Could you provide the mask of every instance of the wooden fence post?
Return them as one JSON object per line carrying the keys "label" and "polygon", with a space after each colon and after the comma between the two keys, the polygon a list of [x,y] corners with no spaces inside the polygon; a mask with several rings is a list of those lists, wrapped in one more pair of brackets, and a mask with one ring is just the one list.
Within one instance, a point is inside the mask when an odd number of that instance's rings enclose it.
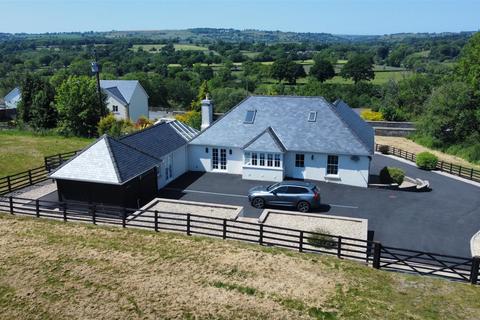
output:
{"label": "wooden fence post", "polygon": [[472,259],[472,263],[470,277],[470,283],[473,284],[477,284],[478,280],[479,271],[480,263],[480,256],[474,256]]}
{"label": "wooden fence post", "polygon": [[156,209],[154,212],[154,228],[155,232],[158,232],[158,212]]}
{"label": "wooden fence post", "polygon": [[461,176],[462,170],[462,166],[460,164],[458,176],[462,177]]}
{"label": "wooden fence post", "polygon": [[64,222],[67,222],[67,203],[65,202],[66,203],[62,203],[63,214],[63,218]]}
{"label": "wooden fence post", "polygon": [[303,248],[304,232],[302,231],[300,231],[299,242],[299,252],[303,252]]}
{"label": "wooden fence post", "polygon": [[12,190],[11,185],[10,176],[7,176],[7,181],[8,191],[11,192]]}
{"label": "wooden fence post", "polygon": [[127,216],[126,212],[126,208],[124,207],[123,206],[122,215],[122,227],[125,228],[126,228],[126,216]]}
{"label": "wooden fence post", "polygon": [[453,163],[450,163],[450,171],[449,169],[450,173],[451,175],[452,173],[453,167]]}
{"label": "wooden fence post", "polygon": [[227,237],[227,219],[224,218],[223,221],[223,229],[222,238],[225,240]]}
{"label": "wooden fence post", "polygon": [[36,217],[39,218],[40,216],[40,212],[39,201],[37,198],[35,201],[36,213]]}
{"label": "wooden fence post", "polygon": [[381,243],[376,241],[374,243],[373,241],[374,247],[374,251],[373,264],[373,268],[378,269],[380,269],[381,248]]}
{"label": "wooden fence post", "polygon": [[29,185],[30,185],[34,184],[32,182],[32,177],[31,170],[28,170]]}
{"label": "wooden fence post", "polygon": [[13,197],[11,196],[9,196],[9,202],[10,210],[10,214],[14,215],[12,214],[14,214],[13,207]]}
{"label": "wooden fence post", "polygon": [[342,240],[342,236],[340,236],[338,237],[337,246],[337,257],[340,258],[341,258],[341,254]]}
{"label": "wooden fence post", "polygon": [[473,180],[473,174],[474,170],[475,169],[471,168],[470,173],[470,180]]}
{"label": "wooden fence post", "polygon": [[262,245],[263,245],[263,224],[260,224],[259,227],[259,244]]}
{"label": "wooden fence post", "polygon": [[190,215],[190,213],[187,213],[187,225],[186,227],[187,231],[186,229],[187,235],[191,236],[189,235],[191,235],[190,228],[190,222],[191,224],[190,218],[191,220]]}
{"label": "wooden fence post", "polygon": [[440,164],[440,170],[443,171],[443,169],[444,161],[441,161]]}
{"label": "wooden fence post", "polygon": [[92,223],[95,224],[96,224],[96,208],[94,204],[91,207],[92,219]]}

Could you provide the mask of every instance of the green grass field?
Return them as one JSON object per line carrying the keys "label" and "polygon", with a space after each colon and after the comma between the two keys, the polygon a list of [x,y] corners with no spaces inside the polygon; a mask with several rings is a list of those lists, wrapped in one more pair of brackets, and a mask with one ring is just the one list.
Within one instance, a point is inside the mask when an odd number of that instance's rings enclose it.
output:
{"label": "green grass field", "polygon": [[[176,50],[182,50],[201,51],[209,51],[209,49],[205,47],[189,44],[174,44],[175,51]],[[160,44],[141,44],[139,45],[133,45],[132,48],[133,51],[138,51],[138,47],[142,47],[144,51],[149,51],[153,48],[157,49],[155,50],[159,50],[166,45]]]}
{"label": "green grass field", "polygon": [[66,223],[44,219],[13,217],[0,213],[0,319],[273,319],[390,319],[477,319],[480,312],[480,287],[438,279],[376,270],[358,263],[330,256],[307,254],[233,241],[183,235],[176,233],[147,231],[88,225],[83,223]]}
{"label": "green grass field", "polygon": [[28,170],[29,169],[41,166],[44,162],[44,156],[67,152],[80,149],[89,144],[93,140],[81,138],[66,138],[55,135],[47,135],[43,136],[34,134],[30,132],[11,130],[2,130],[0,133],[0,177]]}

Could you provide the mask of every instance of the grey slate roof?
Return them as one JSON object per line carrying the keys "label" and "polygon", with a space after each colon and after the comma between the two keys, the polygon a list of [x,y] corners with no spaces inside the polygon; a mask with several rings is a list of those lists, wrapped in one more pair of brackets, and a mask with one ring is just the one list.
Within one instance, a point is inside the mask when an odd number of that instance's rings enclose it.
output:
{"label": "grey slate roof", "polygon": [[[166,122],[156,124],[145,129],[123,137],[119,141],[158,158],[159,158],[175,150],[189,142],[194,134],[192,129],[185,129],[186,125],[180,124],[176,121]],[[182,131],[178,128],[182,128],[185,132]],[[186,133],[188,130],[189,134]]]}
{"label": "grey slate roof", "polygon": [[103,135],[91,145],[50,174],[50,178],[95,182],[110,184],[122,184],[160,164],[161,160],[153,156],[132,147],[106,135]]}
{"label": "grey slate roof", "polygon": [[175,120],[168,122],[161,122],[145,129],[117,139],[104,135],[49,175],[51,178],[114,184],[122,184],[160,164],[161,157],[173,151],[186,144],[199,132]]}
{"label": "grey slate roof", "polygon": [[286,149],[276,135],[271,127],[270,126],[259,135],[246,144],[243,148],[246,151],[258,151],[280,153],[285,153]]}
{"label": "grey slate roof", "polygon": [[101,80],[100,83],[101,88],[108,92],[106,93],[112,95],[119,100],[125,103],[129,104],[135,90],[138,85],[140,85],[138,80]]}
{"label": "grey slate roof", "polygon": [[336,100],[333,104],[337,112],[341,117],[349,126],[352,130],[364,144],[370,148],[373,153],[374,147],[374,130],[371,125],[366,122],[347,104],[341,100]]}
{"label": "grey slate roof", "polygon": [[[359,124],[348,117],[353,117],[344,110],[337,111],[335,107],[322,97],[274,96],[251,96],[243,101],[191,141],[192,145],[204,145],[242,148],[270,127],[287,151],[310,152],[329,154],[350,155],[373,155],[373,148],[360,138],[352,127]],[[256,110],[255,120],[253,124],[244,123],[247,110]],[[316,122],[308,122],[308,116],[311,111],[317,112]],[[265,142],[263,136],[261,142]]]}

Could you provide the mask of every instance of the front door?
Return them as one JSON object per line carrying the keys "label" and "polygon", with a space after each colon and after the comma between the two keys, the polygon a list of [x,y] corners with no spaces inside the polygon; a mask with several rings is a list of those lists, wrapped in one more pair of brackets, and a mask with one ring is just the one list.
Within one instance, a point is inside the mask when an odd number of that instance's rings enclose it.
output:
{"label": "front door", "polygon": [[171,180],[173,177],[173,156],[174,155],[170,154],[166,157],[164,158],[165,166],[164,164],[165,175],[165,179],[167,182]]}
{"label": "front door", "polygon": [[227,158],[226,149],[212,148],[212,171],[226,171],[227,169]]}

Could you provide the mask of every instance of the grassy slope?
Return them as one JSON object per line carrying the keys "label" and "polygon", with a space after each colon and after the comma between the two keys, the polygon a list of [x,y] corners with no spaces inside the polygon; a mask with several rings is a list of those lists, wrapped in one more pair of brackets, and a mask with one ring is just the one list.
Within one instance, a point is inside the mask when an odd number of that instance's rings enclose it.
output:
{"label": "grassy slope", "polygon": [[27,170],[31,168],[42,166],[44,156],[49,155],[81,149],[93,140],[81,138],[66,138],[54,135],[40,136],[35,135],[29,132],[15,131],[0,131],[0,177],[16,173]]}
{"label": "grassy slope", "polygon": [[480,170],[480,165],[472,163],[466,160],[454,155],[449,154],[436,150],[431,149],[421,145],[413,141],[403,137],[393,137],[379,136],[375,136],[375,142],[378,144],[384,144],[396,147],[413,153],[417,154],[421,152],[426,151],[430,152],[434,154],[441,160],[459,165],[466,167],[472,167],[476,169]]}
{"label": "grassy slope", "polygon": [[6,319],[165,318],[268,319],[474,319],[480,314],[480,288],[468,284],[454,283],[438,279],[378,271],[359,264],[330,257],[305,254],[230,241],[185,236],[180,234],[98,227],[88,225],[21,218],[0,214],[0,314]]}

